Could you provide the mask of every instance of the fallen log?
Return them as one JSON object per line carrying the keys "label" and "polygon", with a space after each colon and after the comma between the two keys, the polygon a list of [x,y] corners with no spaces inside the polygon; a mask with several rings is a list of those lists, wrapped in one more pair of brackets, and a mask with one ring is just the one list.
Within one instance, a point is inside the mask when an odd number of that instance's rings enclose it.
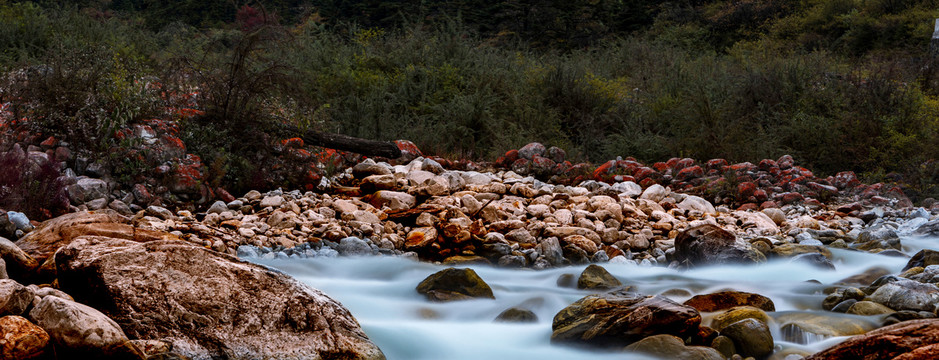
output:
{"label": "fallen log", "polygon": [[394,159],[401,156],[401,151],[395,143],[390,141],[381,141],[365,139],[339,134],[324,133],[311,130],[304,131],[293,125],[284,125],[283,129],[288,133],[301,138],[306,144],[344,151],[353,152],[367,156],[373,156],[384,157]]}

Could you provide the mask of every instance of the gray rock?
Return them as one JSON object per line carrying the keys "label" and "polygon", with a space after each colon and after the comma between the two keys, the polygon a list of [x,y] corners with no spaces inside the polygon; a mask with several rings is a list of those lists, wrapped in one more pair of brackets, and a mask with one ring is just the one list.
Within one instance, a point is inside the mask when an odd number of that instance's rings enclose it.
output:
{"label": "gray rock", "polygon": [[284,204],[285,200],[282,196],[265,196],[261,201],[259,205],[260,208],[272,207],[276,209],[280,207]]}
{"label": "gray rock", "polygon": [[896,279],[886,284],[882,285],[870,295],[870,300],[881,304],[896,310],[909,310],[928,311],[935,312],[939,301],[939,287],[932,284],[925,284],[909,279],[896,278]]}
{"label": "gray rock", "polygon": [[637,184],[631,181],[624,182],[619,182],[613,185],[612,185],[611,189],[617,192],[621,195],[628,196],[626,197],[634,198],[642,194],[642,188]]}
{"label": "gray rock", "polygon": [[646,188],[642,193],[639,198],[642,199],[650,200],[657,203],[665,198],[668,194],[668,190],[662,186],[658,184],[654,184]]}
{"label": "gray rock", "polygon": [[209,214],[220,214],[228,210],[228,206],[225,202],[221,201],[216,201],[207,209],[206,213]]}
{"label": "gray rock", "polygon": [[555,266],[562,265],[564,261],[563,251],[558,239],[555,237],[549,237],[549,238],[542,240],[535,248],[550,264]]}
{"label": "gray rock", "polygon": [[72,353],[87,354],[97,354],[110,352],[112,348],[119,346],[129,340],[116,322],[97,310],[85,305],[53,296],[46,296],[29,314],[31,320],[44,329],[58,349],[67,350]]}
{"label": "gray rock", "polygon": [[10,222],[14,225],[16,229],[22,230],[26,232],[32,231],[34,228],[25,214],[20,212],[10,211],[6,213]]}
{"label": "gray rock", "polygon": [[176,217],[172,212],[165,208],[160,206],[153,205],[146,207],[145,212],[147,215],[156,217],[165,220],[175,219]]}
{"label": "gray rock", "polygon": [[134,213],[128,205],[123,201],[115,199],[108,204],[108,208],[112,209],[112,210],[116,211],[122,215],[128,216],[132,216]]}
{"label": "gray rock", "polygon": [[88,209],[93,211],[103,209],[108,206],[108,198],[99,198],[86,202],[85,205]]}
{"label": "gray rock", "polygon": [[340,240],[340,242],[336,249],[340,255],[347,256],[366,256],[372,254],[372,249],[367,241],[356,237],[347,237]]}
{"label": "gray rock", "polygon": [[497,264],[501,267],[512,268],[519,268],[527,266],[527,260],[524,256],[518,255],[505,255],[500,257]]}
{"label": "gray rock", "polygon": [[241,258],[256,258],[260,256],[257,247],[250,245],[242,245],[237,248],[237,256]]}
{"label": "gray rock", "polygon": [[136,339],[159,339],[172,343],[174,350],[188,357],[198,359],[218,358],[239,359],[317,359],[341,357],[351,359],[384,359],[382,352],[370,342],[348,310],[324,294],[284,274],[210,250],[178,241],[152,241],[144,243],[87,236],[73,242],[55,254],[60,287],[81,302],[109,311],[109,315],[123,326],[128,335]]}
{"label": "gray rock", "polygon": [[370,202],[374,206],[377,208],[387,207],[392,210],[403,210],[413,208],[416,204],[416,198],[412,195],[402,192],[382,190],[375,193]]}
{"label": "gray rock", "polygon": [[15,315],[19,316],[24,314],[24,313],[32,303],[34,295],[28,288],[13,280],[3,278],[0,282],[0,316]]}
{"label": "gray rock", "polygon": [[106,197],[108,196],[109,190],[107,182],[100,179],[84,177],[80,177],[75,184],[68,186],[67,191],[70,199],[73,205],[78,205],[96,199]]}

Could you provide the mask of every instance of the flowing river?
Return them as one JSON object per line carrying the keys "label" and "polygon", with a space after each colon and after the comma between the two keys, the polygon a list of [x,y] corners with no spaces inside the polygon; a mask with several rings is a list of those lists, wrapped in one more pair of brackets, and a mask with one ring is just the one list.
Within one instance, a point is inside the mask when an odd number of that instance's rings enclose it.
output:
{"label": "flowing river", "polygon": [[[262,260],[254,257],[250,260],[282,271],[324,292],[346,306],[360,323],[367,334],[384,352],[389,359],[539,359],[644,359],[641,355],[593,351],[550,344],[552,318],[556,312],[591,292],[557,286],[557,279],[563,274],[579,275],[586,266],[575,266],[537,271],[470,265],[492,288],[496,299],[432,303],[415,291],[416,285],[429,275],[447,267],[387,256]],[[768,313],[774,317],[800,312],[837,317],[851,317],[878,325],[883,316],[861,316],[838,314],[821,310],[823,289],[845,278],[875,267],[881,267],[897,274],[909,259],[832,248],[836,270],[822,270],[807,264],[776,261],[756,266],[714,266],[681,271],[668,268],[606,263],[600,264],[625,284],[644,294],[663,294],[680,303],[695,295],[730,289],[756,293],[772,298],[777,311]],[[779,352],[812,353],[836,344],[847,337],[827,337],[810,334],[783,334],[778,323],[770,325]],[[522,307],[533,311],[539,317],[535,323],[504,323],[492,321],[503,311],[512,307]],[[910,255],[923,248],[939,249],[939,239],[902,237],[904,252]],[[704,314],[706,325],[710,314]]]}

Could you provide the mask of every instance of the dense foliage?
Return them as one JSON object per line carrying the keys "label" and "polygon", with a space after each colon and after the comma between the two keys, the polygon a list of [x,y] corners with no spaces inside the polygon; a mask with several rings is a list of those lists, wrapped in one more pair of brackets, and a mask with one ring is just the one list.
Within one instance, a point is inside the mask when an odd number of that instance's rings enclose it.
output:
{"label": "dense foliage", "polygon": [[849,169],[875,176],[898,170],[912,174],[924,184],[934,183],[934,166],[921,165],[939,154],[939,100],[936,65],[928,50],[939,1],[856,0],[682,1],[603,0],[597,1],[512,0],[382,1],[256,1],[248,5],[230,1],[84,0],[63,6],[57,2],[0,1],[0,66],[8,73],[2,101],[15,100],[43,131],[59,134],[95,152],[115,146],[109,134],[124,125],[163,114],[167,100],[158,93],[195,90],[203,114],[183,122],[184,141],[216,169],[220,181],[244,183],[252,166],[263,160],[263,148],[277,140],[276,123],[291,122],[321,130],[379,139],[410,139],[430,153],[492,159],[506,150],[534,140],[562,147],[583,160],[601,161],[623,155],[654,162],[676,156],[752,161],[788,153],[822,174]]}

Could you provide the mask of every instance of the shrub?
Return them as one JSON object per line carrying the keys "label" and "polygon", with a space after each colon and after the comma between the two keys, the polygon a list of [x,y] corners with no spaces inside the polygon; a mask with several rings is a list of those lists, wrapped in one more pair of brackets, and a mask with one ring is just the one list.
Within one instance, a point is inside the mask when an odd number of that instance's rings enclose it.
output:
{"label": "shrub", "polygon": [[60,176],[60,170],[55,162],[38,159],[31,159],[17,146],[13,150],[0,153],[0,169],[4,169],[0,174],[0,208],[10,211],[19,211],[24,213],[31,219],[43,220],[68,212],[69,204],[64,178]]}

